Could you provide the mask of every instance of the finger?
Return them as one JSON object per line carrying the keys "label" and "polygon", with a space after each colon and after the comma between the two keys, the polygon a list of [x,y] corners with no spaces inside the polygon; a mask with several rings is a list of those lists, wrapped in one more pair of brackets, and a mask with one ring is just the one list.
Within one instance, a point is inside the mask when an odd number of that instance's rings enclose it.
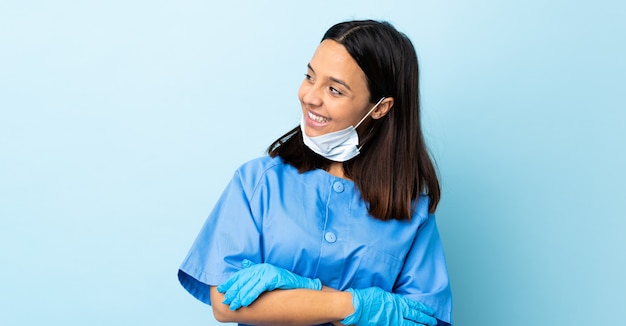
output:
{"label": "finger", "polygon": [[[217,287],[218,292],[223,293],[230,293],[226,298],[232,299],[233,294],[239,291],[238,289],[242,287],[248,280],[254,278],[258,278],[258,271],[253,267],[240,270],[234,274],[225,282],[221,284]],[[233,291],[230,289],[234,287]]]}
{"label": "finger", "polygon": [[423,326],[423,325],[407,319],[403,319],[401,323],[401,326]]}
{"label": "finger", "polygon": [[223,293],[227,292],[228,290],[233,284],[239,280],[241,273],[242,275],[242,270],[247,268],[251,266],[255,265],[255,263],[245,258],[242,262],[242,269],[237,272],[230,277],[227,281],[221,284],[217,287],[218,292]]}
{"label": "finger", "polygon": [[242,270],[233,275],[230,279],[218,287],[218,292],[223,291],[220,293],[224,293],[224,299],[223,304],[230,304],[233,299],[236,298],[241,290],[250,279],[249,275]]}
{"label": "finger", "polygon": [[249,267],[253,265],[255,265],[255,263],[247,259],[244,259],[242,262],[242,268],[244,268],[244,269]]}
{"label": "finger", "polygon": [[232,300],[234,301],[230,303],[229,308],[231,311],[235,311],[240,308],[241,308],[241,305],[240,305],[238,300]]}
{"label": "finger", "polygon": [[435,326],[437,325],[437,321],[435,318],[420,311],[415,309],[409,309],[403,313],[404,317],[404,318],[412,321],[417,323],[431,326]]}
{"label": "finger", "polygon": [[238,290],[236,301],[237,305],[246,307],[253,303],[262,293],[268,290],[266,282],[261,279],[255,278],[256,279],[251,279]]}
{"label": "finger", "polygon": [[232,300],[236,298],[237,297],[241,287],[245,284],[245,279],[243,280],[238,280],[231,283],[229,287],[225,289],[223,303],[226,304],[231,304]]}
{"label": "finger", "polygon": [[238,272],[234,274],[222,284],[218,285],[217,290],[218,292],[223,293],[227,292],[233,285],[239,281],[239,272]]}
{"label": "finger", "polygon": [[245,294],[247,285],[252,281],[247,278],[244,282],[240,282],[236,284],[236,286],[231,287],[231,289],[224,295],[227,300],[223,300],[225,304],[229,304],[230,310],[234,311],[242,307],[242,300],[241,296]]}
{"label": "finger", "polygon": [[231,300],[236,297],[240,297],[245,296],[248,292],[253,290],[263,279],[263,271],[256,267],[262,265],[255,265],[248,268],[243,269],[236,273],[236,276],[233,276],[234,281],[230,284],[230,288],[226,290],[226,296]]}
{"label": "finger", "polygon": [[430,307],[418,301],[413,300],[405,298],[404,299],[404,300],[407,304],[409,308],[418,310],[428,315],[432,315],[434,314],[434,310]]}

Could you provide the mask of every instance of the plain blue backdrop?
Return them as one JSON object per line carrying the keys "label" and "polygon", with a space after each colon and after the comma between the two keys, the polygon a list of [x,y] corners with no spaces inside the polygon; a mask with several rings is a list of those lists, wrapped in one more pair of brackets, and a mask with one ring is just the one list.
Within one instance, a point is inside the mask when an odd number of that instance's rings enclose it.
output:
{"label": "plain blue backdrop", "polygon": [[308,62],[325,30],[336,22],[357,18],[387,19],[414,41],[420,59],[424,122],[427,139],[440,172],[444,194],[437,214],[453,285],[455,325],[605,325],[622,323],[626,288],[625,186],[626,94],[626,6],[620,1],[266,1],[59,1],[0,1],[0,325],[215,325],[209,307],[197,302],[177,284],[176,270],[232,172],[244,161],[262,155],[270,142],[299,122],[300,113],[296,93]]}

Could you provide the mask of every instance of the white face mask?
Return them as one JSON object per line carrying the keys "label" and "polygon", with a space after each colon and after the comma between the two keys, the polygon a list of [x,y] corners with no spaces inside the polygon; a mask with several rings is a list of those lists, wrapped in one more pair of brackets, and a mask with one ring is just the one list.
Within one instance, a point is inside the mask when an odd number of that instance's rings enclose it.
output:
{"label": "white face mask", "polygon": [[306,135],[304,117],[302,118],[300,126],[304,144],[314,152],[332,161],[343,162],[352,159],[360,153],[358,145],[359,143],[359,138],[356,129],[376,108],[384,99],[383,96],[355,126],[350,126],[345,129],[313,137]]}

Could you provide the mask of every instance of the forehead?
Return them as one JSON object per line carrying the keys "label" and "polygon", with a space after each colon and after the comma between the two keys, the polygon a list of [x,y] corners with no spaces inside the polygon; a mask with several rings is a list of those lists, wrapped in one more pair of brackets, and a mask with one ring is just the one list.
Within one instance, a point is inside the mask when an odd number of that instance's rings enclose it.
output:
{"label": "forehead", "polygon": [[357,86],[362,83],[364,87],[366,80],[364,73],[342,44],[332,40],[324,40],[318,47],[310,63],[311,67],[318,76],[322,75],[343,80],[352,85]]}

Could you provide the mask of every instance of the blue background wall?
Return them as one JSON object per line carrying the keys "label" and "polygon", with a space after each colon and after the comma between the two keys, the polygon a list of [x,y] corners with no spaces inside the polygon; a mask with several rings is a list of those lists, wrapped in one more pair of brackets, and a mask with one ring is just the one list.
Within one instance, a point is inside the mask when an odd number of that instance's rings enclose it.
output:
{"label": "blue background wall", "polygon": [[213,3],[206,1],[4,1],[0,3],[0,285],[0,325],[143,325],[214,324],[209,308],[196,301],[177,284],[176,271],[210,209],[238,164],[260,155],[272,140],[299,122],[299,110],[296,93],[306,65],[325,29],[339,21],[355,18],[388,19],[413,39],[421,59],[425,129],[442,177],[444,191],[438,217],[453,284],[456,325],[603,325],[623,319],[626,268],[625,209],[626,71],[626,6],[620,1],[488,1],[271,1],[236,1]]}

